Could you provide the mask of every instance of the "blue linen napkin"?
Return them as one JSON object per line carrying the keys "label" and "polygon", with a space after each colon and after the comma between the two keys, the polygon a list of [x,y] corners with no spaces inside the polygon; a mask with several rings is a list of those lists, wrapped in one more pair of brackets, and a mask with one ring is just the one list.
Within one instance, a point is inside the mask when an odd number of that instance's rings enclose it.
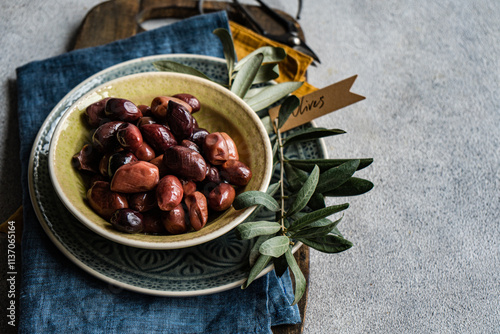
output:
{"label": "blue linen napkin", "polygon": [[107,284],[80,269],[63,255],[51,242],[38,222],[29,198],[27,177],[29,155],[38,130],[51,110],[64,95],[83,80],[101,70],[118,63],[138,57],[158,54],[187,53],[223,57],[222,47],[218,39],[212,32],[216,27],[230,29],[225,11],[186,19],[170,25],[102,46],[73,51],[47,60],[32,62],[17,69],[18,97],[18,112],[20,128],[24,219],[24,230],[22,243],[23,271],[20,299],[19,333],[248,333],[271,333],[271,325],[300,322],[299,308],[288,305],[294,298],[289,274],[277,279],[274,271],[252,283],[246,291],[238,288],[206,296],[180,298],[156,297],[123,290],[113,291]]}

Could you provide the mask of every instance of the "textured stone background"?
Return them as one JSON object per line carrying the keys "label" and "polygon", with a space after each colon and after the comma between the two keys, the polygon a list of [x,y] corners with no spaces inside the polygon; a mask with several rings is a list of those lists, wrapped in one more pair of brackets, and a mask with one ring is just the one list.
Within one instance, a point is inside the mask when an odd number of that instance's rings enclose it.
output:
{"label": "textured stone background", "polygon": [[[309,70],[309,83],[322,87],[357,74],[352,91],[367,96],[366,100],[322,118],[317,122],[323,126],[344,129],[348,134],[326,140],[330,157],[374,157],[374,164],[358,174],[373,181],[376,187],[364,196],[346,199],[351,205],[339,229],[356,245],[350,251],[336,255],[326,255],[312,250],[310,289],[304,333],[499,333],[500,328],[500,97],[498,88],[500,71],[500,1],[436,1],[355,0],[340,1],[318,0],[305,1],[300,21],[308,42],[320,57],[322,64]],[[85,15],[99,0],[22,0],[0,4],[0,44],[3,50],[1,58],[0,129],[0,219],[6,219],[21,203],[15,84],[15,68],[29,61],[57,55],[68,50],[77,28]],[[268,4],[295,14],[296,3],[281,0],[268,0]],[[329,204],[340,203],[344,199],[337,199]]]}

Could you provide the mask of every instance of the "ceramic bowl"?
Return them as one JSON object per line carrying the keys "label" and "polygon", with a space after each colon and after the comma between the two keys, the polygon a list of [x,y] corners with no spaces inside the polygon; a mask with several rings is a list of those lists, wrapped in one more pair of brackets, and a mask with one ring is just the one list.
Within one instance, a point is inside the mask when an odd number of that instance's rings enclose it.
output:
{"label": "ceramic bowl", "polygon": [[255,113],[244,101],[224,87],[210,81],[189,75],[163,72],[147,72],[122,77],[108,82],[90,91],[74,103],[59,121],[51,140],[49,151],[49,171],[52,183],[58,196],[69,211],[86,227],[109,240],[133,247],[149,249],[176,249],[199,245],[225,234],[247,218],[254,208],[239,210],[231,208],[219,215],[210,218],[205,227],[200,230],[178,235],[162,235],[128,234],[115,230],[111,224],[96,214],[89,205],[86,199],[87,186],[85,177],[71,166],[71,158],[85,144],[90,142],[91,131],[82,115],[87,106],[105,97],[119,97],[128,99],[137,104],[150,104],[154,97],[182,93],[188,93],[198,97],[203,109],[194,115],[200,126],[211,132],[219,131],[228,133],[236,143],[240,154],[240,159],[251,168],[253,176],[250,182],[244,188],[239,188],[238,192],[253,190],[266,191],[272,175],[272,150],[268,135],[260,120]]}

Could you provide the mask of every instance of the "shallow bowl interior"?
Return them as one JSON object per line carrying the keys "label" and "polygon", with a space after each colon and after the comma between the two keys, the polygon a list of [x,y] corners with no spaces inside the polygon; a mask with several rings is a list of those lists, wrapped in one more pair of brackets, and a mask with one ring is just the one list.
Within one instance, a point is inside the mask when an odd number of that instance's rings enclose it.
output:
{"label": "shallow bowl interior", "polygon": [[168,235],[162,236],[139,234],[126,234],[113,229],[111,225],[93,211],[86,200],[87,180],[82,174],[71,167],[71,158],[85,144],[90,142],[91,131],[82,115],[88,105],[105,97],[119,97],[128,99],[137,104],[150,104],[153,98],[157,96],[187,93],[194,95],[201,101],[202,109],[194,115],[201,127],[206,128],[209,132],[220,131],[226,132],[234,139],[240,154],[240,159],[251,168],[253,176],[249,184],[237,191],[258,190],[265,191],[271,178],[272,160],[272,151],[268,135],[261,122],[254,112],[245,102],[225,88],[212,82],[197,77],[175,73],[157,72],[148,72],[123,77],[108,82],[90,91],[69,108],[57,126],[51,140],[49,158],[49,171],[53,185],[59,197],[71,213],[82,223],[95,232],[112,241],[139,248],[156,249],[173,249],[193,246],[209,241],[226,233],[243,221],[254,209],[236,210],[232,208],[217,216],[211,216],[206,226],[200,230],[178,235]]}

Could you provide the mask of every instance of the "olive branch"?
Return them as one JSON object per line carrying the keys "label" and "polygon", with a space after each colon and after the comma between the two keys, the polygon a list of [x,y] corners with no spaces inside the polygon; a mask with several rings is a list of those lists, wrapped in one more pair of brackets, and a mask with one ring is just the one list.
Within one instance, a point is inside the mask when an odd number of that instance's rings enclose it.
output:
{"label": "olive branch", "polygon": [[[235,229],[239,239],[253,239],[254,243],[250,251],[250,271],[242,288],[248,287],[270,264],[274,265],[275,272],[280,277],[289,267],[295,279],[295,304],[300,300],[306,288],[306,280],[292,253],[292,246],[299,242],[324,253],[339,253],[352,247],[352,243],[344,238],[337,227],[343,217],[332,220],[327,217],[344,211],[349,207],[348,203],[326,206],[325,197],[342,197],[360,195],[367,192],[373,188],[373,182],[353,176],[355,172],[370,165],[374,159],[292,159],[287,157],[284,152],[285,147],[306,141],[337,135],[344,134],[344,130],[320,128],[304,128],[284,137],[280,130],[300,102],[296,96],[290,94],[301,86],[303,82],[287,82],[269,85],[262,85],[279,77],[278,63],[287,56],[283,48],[267,46],[257,49],[236,63],[233,40],[227,29],[216,29],[213,33],[221,39],[228,72],[228,81],[219,83],[240,97],[259,114],[263,123],[271,134],[273,150],[273,170],[279,169],[279,181],[270,185],[266,192],[256,191],[247,191],[240,194],[233,202],[233,207],[237,210],[257,206],[249,218]],[[153,64],[158,70],[190,74],[214,81],[205,74],[191,67],[171,61],[158,61]],[[272,105],[281,102],[278,118],[272,122],[264,110]],[[255,220],[263,209],[275,214],[275,220]]]}

